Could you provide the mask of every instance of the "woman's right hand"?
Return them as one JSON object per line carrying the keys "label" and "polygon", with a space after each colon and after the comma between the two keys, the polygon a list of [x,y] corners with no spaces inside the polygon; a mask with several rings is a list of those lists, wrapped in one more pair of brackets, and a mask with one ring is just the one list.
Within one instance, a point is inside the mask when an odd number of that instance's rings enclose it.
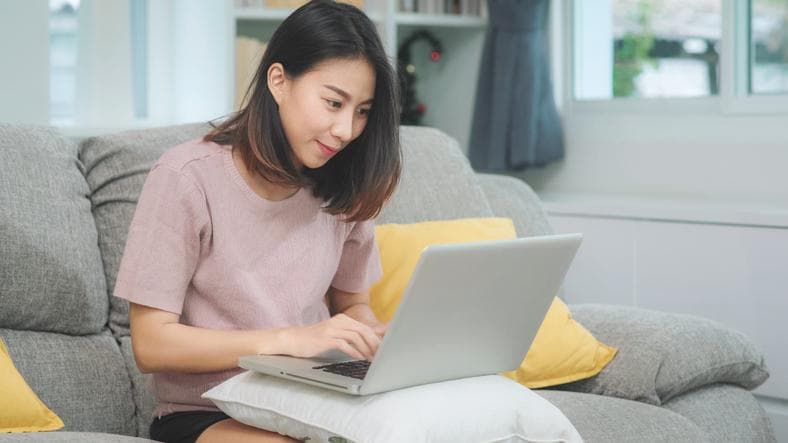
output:
{"label": "woman's right hand", "polygon": [[288,354],[297,357],[310,358],[331,350],[338,350],[356,359],[372,361],[380,343],[380,338],[372,328],[344,314],[340,313],[324,321],[308,326],[288,328],[282,331],[283,337],[287,343]]}

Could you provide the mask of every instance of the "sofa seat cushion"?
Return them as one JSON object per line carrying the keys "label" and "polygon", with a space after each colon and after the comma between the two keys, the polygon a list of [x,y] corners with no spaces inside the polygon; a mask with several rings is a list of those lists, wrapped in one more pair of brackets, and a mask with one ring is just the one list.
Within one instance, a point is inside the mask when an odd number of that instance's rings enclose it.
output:
{"label": "sofa seat cushion", "polygon": [[748,391],[738,386],[727,384],[714,384],[697,389],[676,397],[663,404],[664,408],[680,414],[694,423],[709,435],[712,442],[731,442],[776,443],[774,430],[768,416],[756,398]]}
{"label": "sofa seat cushion", "polygon": [[154,441],[142,438],[114,434],[86,432],[48,432],[44,433],[7,434],[0,436],[0,442],[7,443],[23,442],[60,443],[154,443]]}
{"label": "sofa seat cushion", "polygon": [[[129,227],[143,183],[152,165],[166,150],[183,142],[200,137],[211,129],[207,124],[191,124],[159,128],[130,131],[84,139],[80,145],[79,158],[85,166],[87,183],[90,189],[90,198],[94,208],[95,224],[98,231],[98,245],[100,249],[106,275],[106,285],[110,294],[112,294]],[[117,336],[128,335],[128,303],[122,299],[110,297],[111,308],[110,317],[110,327]]]}
{"label": "sofa seat cushion", "polygon": [[131,338],[130,336],[123,336],[119,338],[120,348],[126,367],[131,379],[133,399],[136,406],[135,414],[135,418],[137,425],[137,436],[145,438],[149,437],[149,428],[153,418],[154,411],[157,401],[154,394],[150,388],[151,374],[141,374],[136,364],[133,352]]}
{"label": "sofa seat cushion", "polygon": [[619,348],[618,356],[595,377],[565,385],[562,389],[620,397],[659,405],[689,390],[715,383],[732,383],[751,390],[763,383],[769,375],[762,353],[746,335],[714,321],[690,315],[670,313],[624,306],[587,304],[570,306],[575,318],[583,324],[598,338],[608,344]]}
{"label": "sofa seat cushion", "polygon": [[63,431],[107,432],[115,434],[136,435],[137,428],[134,419],[135,406],[132,397],[129,377],[115,339],[107,332],[85,336],[73,336],[51,333],[0,329],[0,336],[6,344],[11,358],[19,372],[30,387],[49,408],[60,417],[65,425]]}
{"label": "sofa seat cushion", "polygon": [[534,391],[560,409],[572,423],[586,443],[605,442],[649,443],[653,442],[690,443],[710,442],[704,431],[691,421],[676,413],[660,407],[629,400],[584,393],[549,390],[536,390]]}
{"label": "sofa seat cushion", "polygon": [[0,398],[14,400],[0,402],[0,433],[7,432],[32,432],[57,430],[64,426],[60,418],[46,406],[27,384],[12,362],[4,342],[0,338]]}
{"label": "sofa seat cushion", "polygon": [[100,251],[97,245],[97,233],[91,211],[90,191],[81,171],[82,166],[77,157],[77,146],[51,128],[0,124],[0,249],[0,328],[45,331],[73,334],[89,334],[99,332],[107,322],[108,303]]}

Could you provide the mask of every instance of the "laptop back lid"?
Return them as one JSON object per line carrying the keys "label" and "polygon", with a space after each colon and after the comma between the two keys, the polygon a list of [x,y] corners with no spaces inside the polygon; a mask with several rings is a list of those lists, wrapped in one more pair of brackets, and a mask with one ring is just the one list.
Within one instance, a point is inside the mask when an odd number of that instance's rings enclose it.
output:
{"label": "laptop back lid", "polygon": [[431,246],[423,252],[392,322],[361,387],[361,394],[370,394],[414,385],[512,370],[522,362],[582,240],[581,233],[484,242]]}

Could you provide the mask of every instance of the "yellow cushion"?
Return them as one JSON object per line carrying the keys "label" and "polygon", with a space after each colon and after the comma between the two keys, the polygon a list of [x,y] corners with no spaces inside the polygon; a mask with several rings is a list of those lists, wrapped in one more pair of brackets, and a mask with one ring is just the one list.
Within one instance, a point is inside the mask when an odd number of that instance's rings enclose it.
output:
{"label": "yellow cushion", "polygon": [[[434,221],[411,224],[389,224],[376,226],[376,238],[380,251],[383,273],[382,278],[372,287],[370,295],[370,307],[381,321],[390,321],[393,316],[422,251],[429,245],[516,238],[516,232],[512,221],[507,218],[476,218],[444,221]],[[566,305],[556,297],[547,314],[526,357],[518,369],[503,374],[530,388],[538,388],[560,384],[587,378],[597,374],[614,357],[617,350],[596,340],[590,332],[572,318]]]}
{"label": "yellow cushion", "polygon": [[12,362],[4,342],[0,338],[0,399],[4,399],[0,404],[0,432],[25,432],[58,430],[64,426],[60,418],[48,408],[38,397],[27,384]]}
{"label": "yellow cushion", "polygon": [[559,298],[555,297],[529,351],[520,366],[513,371],[502,373],[506,376],[530,388],[542,388],[584,379],[598,374],[615,356],[617,349],[600,342],[585,328],[572,317],[566,304]]}

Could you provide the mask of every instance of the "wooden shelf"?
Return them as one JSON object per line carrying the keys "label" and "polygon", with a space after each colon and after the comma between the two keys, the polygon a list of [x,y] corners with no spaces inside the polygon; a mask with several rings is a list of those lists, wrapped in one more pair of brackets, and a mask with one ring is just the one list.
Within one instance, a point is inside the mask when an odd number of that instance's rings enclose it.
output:
{"label": "wooden shelf", "polygon": [[[278,22],[283,20],[295,10],[291,8],[235,8],[233,14],[236,20],[254,20]],[[379,23],[383,20],[383,16],[378,13],[368,13],[367,14],[373,22]]]}
{"label": "wooden shelf", "polygon": [[415,26],[455,27],[460,28],[484,28],[487,24],[487,19],[478,16],[439,14],[407,13],[398,13],[394,16],[396,25]]}
{"label": "wooden shelf", "polygon": [[234,17],[237,19],[271,21],[282,21],[294,11],[292,9],[282,8],[273,9],[253,8],[236,8],[234,11]]}

